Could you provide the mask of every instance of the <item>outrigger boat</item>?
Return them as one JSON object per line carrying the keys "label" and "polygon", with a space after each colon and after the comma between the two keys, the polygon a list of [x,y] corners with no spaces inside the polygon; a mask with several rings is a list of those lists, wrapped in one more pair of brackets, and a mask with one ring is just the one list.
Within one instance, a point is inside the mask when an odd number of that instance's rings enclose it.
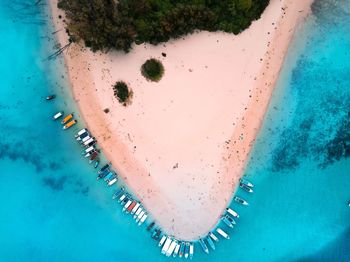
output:
{"label": "outrigger boat", "polygon": [[224,231],[220,228],[218,228],[216,229],[217,233],[218,233],[223,237],[226,239],[230,239],[229,235]]}
{"label": "outrigger boat", "polygon": [[166,252],[166,256],[169,257],[172,255],[175,249],[177,244],[177,240],[175,238],[171,243],[167,251]]}
{"label": "outrigger boat", "polygon": [[250,182],[249,181],[244,179],[240,179],[240,183],[244,184],[249,187],[252,188],[255,186]]}
{"label": "outrigger boat", "polygon": [[190,259],[192,259],[194,254],[194,244],[192,243],[190,243]]}
{"label": "outrigger boat", "polygon": [[135,213],[133,218],[136,219],[137,219],[141,212],[143,212],[143,208],[140,206]]}
{"label": "outrigger boat", "polygon": [[165,242],[167,237],[166,237],[164,234],[159,242],[158,246],[161,247],[164,243]]}
{"label": "outrigger boat", "polygon": [[175,249],[173,253],[173,257],[176,257],[178,254],[180,249],[180,245],[181,244],[177,243]]}
{"label": "outrigger boat", "polygon": [[123,186],[122,188],[121,188],[113,194],[112,199],[119,198],[124,191],[125,190]]}
{"label": "outrigger boat", "polygon": [[83,146],[87,146],[88,145],[95,140],[93,139],[95,138],[90,137],[89,139],[84,142],[83,141]]}
{"label": "outrigger boat", "polygon": [[228,213],[234,217],[239,218],[239,217],[238,213],[233,210],[230,208],[226,208],[227,213]]}
{"label": "outrigger boat", "polygon": [[124,211],[130,206],[133,201],[134,200],[128,200],[126,204],[124,206],[122,210],[123,211]]}
{"label": "outrigger boat", "polygon": [[79,142],[82,144],[86,141],[90,139],[91,138],[88,134],[87,136],[83,137],[81,141]]}
{"label": "outrigger boat", "polygon": [[149,231],[154,227],[155,223],[154,221],[150,223],[147,228],[147,231]]}
{"label": "outrigger boat", "polygon": [[190,247],[190,243],[188,242],[186,242],[185,251],[185,258],[187,259],[189,255]]}
{"label": "outrigger boat", "polygon": [[199,242],[202,248],[205,253],[209,254],[209,250],[207,246],[203,240],[201,239],[199,239]]}
{"label": "outrigger boat", "polygon": [[56,120],[63,116],[63,112],[58,112],[53,116],[53,120]]}
{"label": "outrigger boat", "polygon": [[122,194],[119,199],[118,201],[119,203],[125,199],[127,195],[128,194]]}
{"label": "outrigger boat", "polygon": [[129,213],[130,213],[132,209],[136,206],[137,202],[135,201],[134,201],[129,205],[131,206],[127,207],[126,212]]}
{"label": "outrigger boat", "polygon": [[162,248],[161,253],[164,254],[165,254],[168,249],[169,248],[172,241],[172,238],[168,236]]}
{"label": "outrigger boat", "polygon": [[65,125],[63,124],[65,124],[73,118],[73,114],[72,113],[70,114],[65,117],[64,118],[61,122],[61,124]]}
{"label": "outrigger boat", "polygon": [[224,223],[231,228],[233,228],[233,227],[236,223],[234,220],[227,215],[226,215],[221,218]]}
{"label": "outrigger boat", "polygon": [[138,209],[140,207],[140,203],[138,201],[135,206],[131,211],[132,216],[134,213],[135,215],[135,213]]}
{"label": "outrigger boat", "polygon": [[214,250],[215,250],[215,246],[213,240],[208,236],[207,235],[206,239],[210,247]]}
{"label": "outrigger boat", "polygon": [[55,95],[50,95],[46,97],[46,100],[52,100],[57,96]]}
{"label": "outrigger boat", "polygon": [[78,138],[85,133],[88,133],[88,130],[86,128],[82,128],[84,129],[79,130],[75,136],[75,138]]}
{"label": "outrigger boat", "polygon": [[118,179],[116,175],[114,173],[114,176],[110,179],[106,182],[108,182],[108,186],[111,186],[116,183]]}
{"label": "outrigger boat", "polygon": [[88,148],[83,150],[82,153],[83,155],[93,151],[95,148],[92,146]]}
{"label": "outrigger boat", "polygon": [[144,223],[148,216],[148,215],[146,212],[141,218],[138,224],[138,226],[139,226]]}
{"label": "outrigger boat", "polygon": [[110,166],[109,162],[108,164],[105,164],[98,172],[98,174],[100,174],[104,172],[104,171],[110,167]]}
{"label": "outrigger boat", "polygon": [[209,235],[211,239],[217,242],[219,242],[219,240],[213,232],[209,232],[208,237]]}
{"label": "outrigger boat", "polygon": [[96,179],[98,180],[102,178],[105,178],[108,173],[109,175],[110,170],[109,169],[105,169],[103,172],[98,175]]}
{"label": "outrigger boat", "polygon": [[237,196],[235,196],[234,199],[235,201],[241,204],[246,206],[250,204],[245,200]]}
{"label": "outrigger boat", "polygon": [[183,255],[184,257],[185,249],[185,242],[181,242],[179,256],[181,259]]}
{"label": "outrigger boat", "polygon": [[81,144],[82,140],[83,139],[86,137],[90,137],[90,134],[87,132],[84,133],[75,140],[79,141]]}
{"label": "outrigger boat", "polygon": [[71,127],[77,123],[77,122],[74,118],[73,120],[64,125],[63,128],[65,130]]}
{"label": "outrigger boat", "polygon": [[145,212],[143,209],[137,217],[135,221],[137,224],[143,216],[146,212]]}
{"label": "outrigger boat", "polygon": [[239,184],[240,188],[241,188],[245,191],[249,193],[253,193],[253,189],[245,184],[241,183]]}

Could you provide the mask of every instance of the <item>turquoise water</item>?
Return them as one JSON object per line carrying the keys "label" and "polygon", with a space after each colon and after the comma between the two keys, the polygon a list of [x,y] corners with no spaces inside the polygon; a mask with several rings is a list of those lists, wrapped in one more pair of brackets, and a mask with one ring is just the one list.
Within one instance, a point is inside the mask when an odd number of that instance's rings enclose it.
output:
{"label": "turquoise water", "polygon": [[[303,28],[297,34],[286,61],[263,126],[251,155],[245,174],[255,183],[255,193],[251,196],[238,192],[251,203],[248,208],[235,206],[241,216],[238,226],[234,230],[230,230],[231,240],[220,242],[215,253],[206,256],[196,245],[195,261],[350,261],[350,208],[346,205],[350,198],[350,99],[350,1],[340,0],[336,6],[325,0],[314,6],[314,13]],[[81,126],[81,121],[70,94],[62,59],[47,61],[47,57],[53,52],[55,43],[53,31],[45,11],[45,6],[36,6],[29,0],[14,1],[2,0],[0,4],[0,48],[1,52],[0,119],[3,127],[0,132],[0,261],[145,261],[165,261],[170,260],[161,256],[155,242],[150,237],[144,227],[139,228],[110,198],[113,190],[96,181],[94,171],[79,155],[80,149],[73,139],[73,130],[62,131],[59,123],[51,121],[51,117],[56,111],[75,112]],[[50,93],[58,93],[58,99],[48,103],[42,99]]]}

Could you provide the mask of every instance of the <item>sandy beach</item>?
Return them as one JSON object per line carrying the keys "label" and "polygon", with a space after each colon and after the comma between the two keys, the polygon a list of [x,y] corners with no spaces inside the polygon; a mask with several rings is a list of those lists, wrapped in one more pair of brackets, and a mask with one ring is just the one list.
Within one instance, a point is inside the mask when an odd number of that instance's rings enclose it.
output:
{"label": "sandy beach", "polygon": [[[97,139],[99,145],[118,173],[138,197],[165,232],[180,239],[193,240],[206,234],[216,223],[229,202],[246,165],[249,153],[261,125],[290,41],[299,24],[309,13],[312,0],[301,1],[283,0],[272,0],[260,19],[239,35],[221,33],[197,32],[191,35],[156,46],[145,44],[134,46],[132,52],[125,54],[120,52],[94,53],[78,44],[72,44],[64,54],[73,94],[81,113],[89,128]],[[140,69],[143,62],[152,57],[162,60],[165,70],[163,78],[157,83],[147,81],[141,74]],[[119,80],[127,82],[133,91],[132,103],[126,107],[122,106],[113,95],[112,85]],[[62,47],[69,41],[64,29],[64,19],[57,18],[64,13],[57,8],[57,0],[50,0],[53,22],[59,32],[55,34]],[[109,113],[105,113],[103,109],[109,109]]]}

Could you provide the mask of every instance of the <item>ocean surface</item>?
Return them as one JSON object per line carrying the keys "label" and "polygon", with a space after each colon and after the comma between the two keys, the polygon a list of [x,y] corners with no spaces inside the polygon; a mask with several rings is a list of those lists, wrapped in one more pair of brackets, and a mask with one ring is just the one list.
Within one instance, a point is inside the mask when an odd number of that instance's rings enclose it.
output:
{"label": "ocean surface", "polygon": [[[0,261],[167,261],[171,259],[161,256],[156,242],[151,239],[144,226],[138,227],[111,198],[113,190],[100,181],[96,182],[95,170],[80,155],[81,150],[72,136],[83,124],[70,93],[62,58],[47,59],[55,50],[56,41],[44,1],[36,5],[34,0],[1,0],[0,5],[0,48],[1,52],[0,69],[1,74],[0,91],[0,120],[2,124],[0,131]],[[195,246],[194,261],[350,261],[350,209],[347,204],[350,198],[350,2],[346,0],[333,1],[323,0],[314,3],[313,12],[306,24],[299,28],[288,54],[261,131],[252,152],[245,174],[255,185],[253,195],[238,190],[236,194],[247,199],[250,204],[247,208],[231,204],[240,214],[238,225],[232,230],[228,230],[231,240],[220,240],[215,252],[206,255],[200,249],[199,244]],[[59,122],[52,121],[52,115],[61,109],[66,113],[74,112],[79,124],[71,130],[63,131]],[[59,95],[54,101],[46,102],[43,98],[52,93]]]}

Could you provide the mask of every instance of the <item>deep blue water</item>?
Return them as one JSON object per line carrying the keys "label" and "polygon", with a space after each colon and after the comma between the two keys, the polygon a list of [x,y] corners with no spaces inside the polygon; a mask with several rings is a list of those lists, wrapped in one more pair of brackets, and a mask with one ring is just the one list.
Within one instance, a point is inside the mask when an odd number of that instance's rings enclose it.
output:
{"label": "deep blue water", "polygon": [[[345,0],[335,1],[322,0],[313,6],[314,13],[296,35],[285,63],[266,117],[246,170],[246,176],[255,183],[255,193],[251,196],[238,192],[250,201],[248,208],[235,206],[241,216],[238,226],[230,231],[231,241],[221,241],[214,253],[206,255],[196,246],[195,261],[350,261],[350,208],[346,205],[350,198],[350,29],[350,2]],[[52,28],[44,6],[35,6],[31,0],[2,0],[0,4],[0,48],[1,52],[0,119],[2,126],[0,132],[0,261],[145,261],[167,261],[160,254],[155,242],[150,238],[144,227],[139,228],[111,199],[112,190],[95,180],[94,170],[79,155],[80,149],[73,139],[73,130],[62,131],[59,123],[50,120],[55,111],[75,112],[81,127],[82,122],[70,94],[62,59],[50,60],[45,59],[54,51],[55,42]],[[48,103],[42,99],[51,92],[59,95],[55,101]]]}

